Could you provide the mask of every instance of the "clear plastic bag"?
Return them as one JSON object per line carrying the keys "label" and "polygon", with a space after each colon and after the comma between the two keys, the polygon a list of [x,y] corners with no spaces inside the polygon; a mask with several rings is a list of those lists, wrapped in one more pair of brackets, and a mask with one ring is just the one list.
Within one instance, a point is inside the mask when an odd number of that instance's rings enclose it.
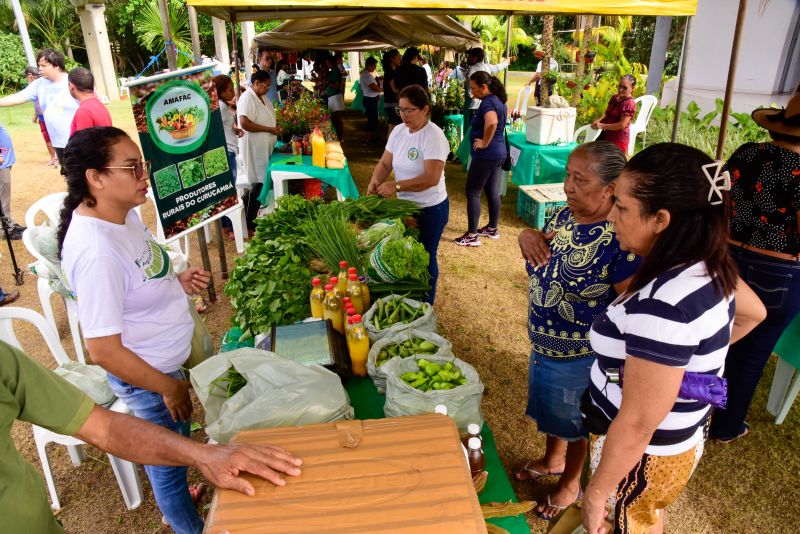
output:
{"label": "clear plastic bag", "polygon": [[482,427],[484,421],[480,407],[484,388],[477,371],[470,365],[457,358],[428,357],[424,359],[442,365],[447,362],[451,362],[460,369],[467,379],[467,383],[449,390],[435,390],[423,391],[413,388],[399,377],[405,373],[418,370],[417,357],[395,358],[383,366],[387,376],[386,385],[386,399],[384,410],[387,417],[432,413],[437,405],[442,404],[447,407],[448,415],[454,419],[461,433],[466,433],[468,424],[475,423]]}
{"label": "clear plastic bag", "polygon": [[[190,379],[206,413],[206,433],[220,443],[226,443],[238,432],[246,429],[280,427],[322,423],[353,418],[354,411],[338,376],[319,365],[304,366],[282,358],[271,352],[250,348],[243,348],[215,355],[192,369]],[[234,368],[247,380],[247,384],[230,398],[225,398],[214,386],[214,381],[227,373],[230,367]]]}
{"label": "clear plastic bag", "polygon": [[115,401],[116,397],[113,391],[109,385],[106,371],[98,365],[89,365],[72,361],[64,364],[56,368],[54,372],[80,389],[85,393],[98,405],[107,405]]}
{"label": "clear plastic bag", "polygon": [[[379,393],[384,394],[386,386],[386,373],[384,368],[391,360],[387,361],[384,365],[378,367],[377,360],[380,352],[388,346],[407,341],[414,337],[430,342],[439,347],[433,354],[426,354],[424,358],[435,357],[453,359],[452,346],[449,341],[435,333],[421,330],[411,329],[384,337],[374,343],[370,349],[368,356],[367,369],[369,375],[376,387]],[[410,352],[409,357],[417,353]]]}
{"label": "clear plastic bag", "polygon": [[[437,331],[437,318],[431,305],[427,305],[427,309],[421,317],[409,323],[395,323],[388,327],[377,330],[372,319],[380,303],[399,298],[399,295],[390,295],[375,301],[363,317],[362,320],[369,336],[373,343],[385,337],[399,333],[411,329],[436,333]],[[403,302],[414,308],[420,308],[424,303],[404,297]]]}
{"label": "clear plastic bag", "polygon": [[361,232],[358,237],[359,246],[368,250],[372,250],[376,246],[385,238],[394,239],[399,239],[404,235],[405,227],[400,219],[390,219],[379,221]]}

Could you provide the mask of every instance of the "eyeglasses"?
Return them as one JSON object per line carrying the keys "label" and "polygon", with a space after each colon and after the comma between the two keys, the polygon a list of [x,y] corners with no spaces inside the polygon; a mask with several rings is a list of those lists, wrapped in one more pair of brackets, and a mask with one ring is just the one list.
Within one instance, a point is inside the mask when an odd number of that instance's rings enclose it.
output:
{"label": "eyeglasses", "polygon": [[413,108],[401,108],[397,107],[399,108],[395,108],[395,110],[398,116],[409,115],[410,115],[415,111],[420,109],[422,109],[417,107]]}
{"label": "eyeglasses", "polygon": [[132,172],[134,176],[134,178],[139,179],[146,177],[149,177],[151,169],[151,161],[145,161],[143,162],[138,162],[133,165],[129,166],[107,166],[102,169],[126,169]]}

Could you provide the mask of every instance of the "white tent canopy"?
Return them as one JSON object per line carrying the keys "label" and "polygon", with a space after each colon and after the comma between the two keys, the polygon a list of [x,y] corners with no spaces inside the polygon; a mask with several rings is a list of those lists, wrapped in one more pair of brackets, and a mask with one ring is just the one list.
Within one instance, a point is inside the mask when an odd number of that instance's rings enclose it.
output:
{"label": "white tent canopy", "polygon": [[259,46],[277,48],[300,49],[319,48],[333,50],[349,51],[402,48],[414,45],[423,44],[459,50],[465,50],[480,43],[479,36],[461,25],[454,19],[448,16],[436,15],[386,14],[374,12],[364,15],[292,19],[286,21],[272,31],[265,32],[255,36],[253,41]]}

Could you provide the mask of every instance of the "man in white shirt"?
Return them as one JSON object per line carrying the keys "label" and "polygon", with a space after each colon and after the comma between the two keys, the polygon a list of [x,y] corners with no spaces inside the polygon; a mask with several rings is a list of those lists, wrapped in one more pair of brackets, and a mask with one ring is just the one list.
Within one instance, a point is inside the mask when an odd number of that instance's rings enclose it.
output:
{"label": "man in white shirt", "polygon": [[[539,61],[535,72],[530,80],[526,84],[526,86],[531,86],[529,85],[534,84],[534,93],[537,103],[541,95],[540,94],[540,84],[542,68],[542,61]],[[559,64],[551,57],[549,60],[549,70],[552,72],[559,72]],[[550,88],[550,94],[552,94],[552,88]]]}
{"label": "man in white shirt", "polygon": [[419,65],[426,71],[429,87],[433,81],[433,77],[432,70],[429,64],[428,60],[425,56],[421,56],[419,60]]}
{"label": "man in white shirt", "polygon": [[373,57],[368,57],[365,62],[365,66],[360,75],[359,82],[363,95],[363,102],[367,119],[367,130],[370,134],[370,137],[365,144],[375,144],[380,141],[377,136],[378,112],[380,97],[383,91],[377,81],[374,75],[377,64],[377,59]]}
{"label": "man in white shirt", "polygon": [[68,75],[65,69],[65,59],[61,52],[51,49],[43,49],[37,55],[37,62],[41,77],[33,81],[23,90],[15,94],[0,98],[0,107],[23,104],[29,102],[36,102],[42,111],[45,123],[59,162],[62,160],[64,148],[69,140],[70,129],[73,118],[78,108],[78,103],[71,95],[69,90]]}

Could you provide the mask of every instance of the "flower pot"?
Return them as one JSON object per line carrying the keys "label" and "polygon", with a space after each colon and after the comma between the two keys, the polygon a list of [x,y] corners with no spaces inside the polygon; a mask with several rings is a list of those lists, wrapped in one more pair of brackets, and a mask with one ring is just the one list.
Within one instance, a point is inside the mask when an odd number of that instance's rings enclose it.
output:
{"label": "flower pot", "polygon": [[544,52],[540,50],[536,50],[534,53],[534,57],[537,59],[543,59],[545,55],[545,53]]}
{"label": "flower pot", "polygon": [[591,85],[587,83],[588,84],[585,84],[583,88],[584,90],[588,90],[591,86]]}
{"label": "flower pot", "polygon": [[568,80],[566,83],[567,87],[571,89],[576,87],[577,85],[577,83],[571,80]]}

